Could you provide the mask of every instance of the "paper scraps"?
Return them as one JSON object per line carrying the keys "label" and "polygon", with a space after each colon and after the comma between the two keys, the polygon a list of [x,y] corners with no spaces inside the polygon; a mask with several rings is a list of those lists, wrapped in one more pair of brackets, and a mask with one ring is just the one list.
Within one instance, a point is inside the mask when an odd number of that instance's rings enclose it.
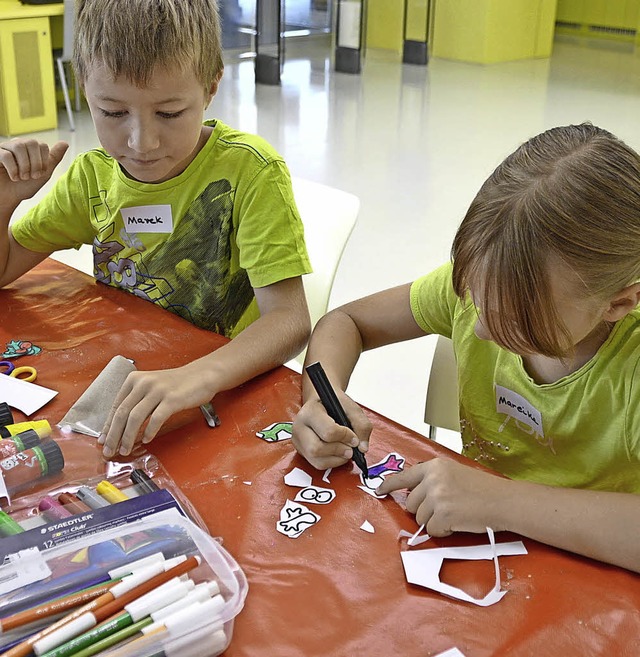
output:
{"label": "paper scraps", "polygon": [[453,648],[449,649],[444,652],[437,655],[434,657],[465,657],[463,653],[457,648]]}
{"label": "paper scraps", "polygon": [[299,502],[305,502],[309,504],[328,504],[334,500],[336,496],[335,490],[313,486],[312,477],[301,469],[296,467],[284,476],[285,485],[300,488],[293,501],[287,500],[280,512],[280,521],[275,525],[278,531],[291,538],[298,538],[303,531],[314,525],[322,518]]}
{"label": "paper scraps", "polygon": [[0,398],[12,407],[18,409],[28,416],[31,415],[41,408],[57,395],[57,391],[29,382],[13,377],[1,375],[0,378]]}
{"label": "paper scraps", "polygon": [[320,516],[301,504],[287,499],[284,506],[280,512],[280,520],[276,526],[279,532],[291,538],[298,538],[305,530],[319,522]]}
{"label": "paper scraps", "polygon": [[9,358],[15,358],[26,355],[38,355],[42,350],[42,348],[26,340],[12,340],[6,344],[5,350],[1,357],[2,359]]}
{"label": "paper scraps", "polygon": [[[492,605],[501,600],[507,591],[502,591],[501,586],[498,562],[498,556],[522,555],[528,553],[522,541],[496,544],[493,530],[487,527],[490,545],[485,545],[462,547],[436,548],[402,552],[401,556],[407,581],[443,594],[449,597],[468,602],[484,607]],[[491,591],[482,599],[474,598],[461,589],[441,582],[439,574],[444,559],[473,560],[490,559],[494,561],[496,581]]]}
{"label": "paper scraps", "polygon": [[405,459],[397,453],[392,452],[375,464],[368,467],[368,472],[369,476],[365,478],[362,472],[360,478],[362,485],[358,486],[363,491],[379,499],[386,497],[386,495],[379,496],[374,492],[383,482],[387,475],[400,472],[404,469]]}
{"label": "paper scraps", "polygon": [[277,422],[272,424],[260,431],[256,432],[256,436],[268,442],[277,442],[289,439],[292,437],[292,422]]}
{"label": "paper scraps", "polygon": [[327,468],[324,472],[322,479],[325,483],[330,483],[329,476],[332,470],[332,468]]}
{"label": "paper scraps", "polygon": [[429,534],[425,533],[424,536],[419,536],[424,529],[425,525],[421,524],[416,532],[413,534],[405,530],[399,530],[398,538],[404,537],[408,537],[407,545],[413,547],[421,544],[427,541],[431,538]]}
{"label": "paper scraps", "polygon": [[360,529],[364,531],[372,534],[375,533],[375,529],[366,519],[360,527]]}

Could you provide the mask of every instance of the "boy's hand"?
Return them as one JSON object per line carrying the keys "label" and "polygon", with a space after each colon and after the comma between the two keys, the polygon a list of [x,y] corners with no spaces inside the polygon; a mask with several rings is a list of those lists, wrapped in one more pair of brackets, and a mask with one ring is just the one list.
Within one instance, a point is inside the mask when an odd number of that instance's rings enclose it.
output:
{"label": "boy's hand", "polygon": [[496,531],[506,530],[502,505],[509,502],[509,498],[511,481],[446,458],[435,458],[429,461],[413,466],[396,475],[389,476],[376,491],[380,495],[406,488],[411,491],[406,501],[406,509],[416,515],[416,522],[420,525],[424,524],[426,532],[433,536],[446,536],[456,531],[463,531],[479,533],[485,532],[487,525]]}
{"label": "boy's hand", "polygon": [[363,452],[368,451],[368,442],[372,427],[370,422],[358,405],[342,392],[335,391],[354,429],[350,430],[337,424],[330,418],[319,399],[313,398],[305,403],[294,420],[292,441],[297,451],[313,466],[318,469],[325,469],[342,465],[352,458],[353,448],[358,447]]}
{"label": "boy's hand", "polygon": [[64,156],[68,148],[68,144],[60,140],[50,149],[48,145],[33,139],[14,139],[0,144],[0,203],[8,206],[12,205],[16,207],[20,202],[33,196],[50,178],[53,172]]}
{"label": "boy's hand", "polygon": [[130,454],[141,432],[143,425],[147,423],[141,436],[141,443],[149,443],[156,435],[165,421],[174,414],[182,410],[195,408],[212,400],[212,395],[209,387],[203,385],[202,372],[193,363],[179,368],[156,371],[138,371],[130,373],[117,396],[98,442],[104,446],[103,454],[107,459],[119,454],[125,456]]}

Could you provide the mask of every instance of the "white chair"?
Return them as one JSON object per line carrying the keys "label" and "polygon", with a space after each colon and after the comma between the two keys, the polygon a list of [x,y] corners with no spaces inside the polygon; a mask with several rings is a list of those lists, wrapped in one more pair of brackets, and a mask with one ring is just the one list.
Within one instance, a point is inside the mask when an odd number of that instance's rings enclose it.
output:
{"label": "white chair", "polygon": [[452,341],[444,336],[438,336],[428,382],[424,419],[429,426],[429,438],[435,441],[437,427],[453,431],[460,432],[459,407],[457,376],[457,366]]}
{"label": "white chair", "polygon": [[[360,205],[358,197],[350,193],[318,183],[298,178],[292,178],[295,199],[304,225],[306,244],[314,273],[303,276],[303,280],[312,326],[326,313],[330,295],[339,262],[349,237],[355,225]],[[304,361],[306,349],[295,360],[286,364],[293,368],[299,370]]]}
{"label": "white chair", "polygon": [[[69,122],[69,127],[71,131],[75,131],[75,123],[72,110],[69,93],[65,69],[65,64],[70,64],[73,53],[73,47],[75,16],[75,0],[64,0],[63,41],[63,49],[54,49],[53,54],[56,63],[58,74],[62,88]],[[75,108],[78,113],[81,109],[80,90],[78,81],[75,77],[75,88],[74,92],[75,100]]]}

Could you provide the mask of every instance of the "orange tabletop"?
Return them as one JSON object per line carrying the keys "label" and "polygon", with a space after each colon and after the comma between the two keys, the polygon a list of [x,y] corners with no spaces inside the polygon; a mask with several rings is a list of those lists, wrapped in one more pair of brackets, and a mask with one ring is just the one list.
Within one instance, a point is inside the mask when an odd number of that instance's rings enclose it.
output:
{"label": "orange tabletop", "polygon": [[[318,474],[295,453],[289,441],[268,444],[254,435],[272,422],[292,420],[301,402],[299,376],[283,366],[215,399],[222,425],[210,430],[198,414],[184,414],[185,425],[157,439],[149,447],[201,514],[212,535],[219,536],[246,574],[250,585],[245,607],[236,620],[228,657],[433,656],[456,645],[467,657],[572,657],[640,655],[640,578],[635,574],[524,539],[528,555],[500,558],[501,579],[508,594],[494,606],[481,608],[406,583],[400,556],[407,542],[398,540],[398,530],[416,531],[415,520],[392,499],[378,500],[357,489],[358,479],[349,465],[333,472],[330,481],[338,496],[329,506],[313,507],[323,519],[295,540],[275,531],[280,509],[296,490],[284,485],[283,476],[296,465],[311,474],[315,485],[325,485]],[[127,293],[95,283],[90,277],[49,259],[21,279],[0,292],[0,340],[27,339],[44,348],[40,355],[21,358],[21,364],[37,366],[39,383],[59,391],[58,396],[32,417],[57,422],[115,354],[132,357],[139,369],[179,366],[224,344],[224,338],[196,328],[185,321]],[[395,450],[412,463],[439,455],[462,459],[390,420],[368,411],[374,426],[369,459],[370,463]],[[69,479],[95,475],[105,467],[94,439],[79,435],[61,436],[55,431],[54,438],[61,440],[67,463],[63,476]],[[492,564],[488,561],[444,563],[443,578],[479,598],[492,586]],[[487,536],[464,534],[427,542],[424,547],[486,544]],[[373,535],[359,529],[366,519],[376,528]],[[519,539],[510,534],[497,534],[499,542]]]}

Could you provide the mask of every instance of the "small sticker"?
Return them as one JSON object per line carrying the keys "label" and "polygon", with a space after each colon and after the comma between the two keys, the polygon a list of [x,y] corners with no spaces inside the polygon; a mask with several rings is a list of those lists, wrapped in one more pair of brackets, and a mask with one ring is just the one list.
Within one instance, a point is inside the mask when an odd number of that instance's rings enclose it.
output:
{"label": "small sticker", "polygon": [[124,208],[120,210],[125,230],[129,233],[169,233],[173,232],[173,226],[171,205],[150,205],[146,206],[139,206]]}
{"label": "small sticker", "polygon": [[264,429],[256,433],[256,436],[268,442],[277,442],[289,439],[292,437],[292,422],[277,422],[270,425]]}
{"label": "small sticker", "polygon": [[15,358],[27,355],[37,355],[42,351],[41,347],[34,345],[31,341],[23,340],[12,340],[6,344],[5,352],[2,354],[2,358]]}

